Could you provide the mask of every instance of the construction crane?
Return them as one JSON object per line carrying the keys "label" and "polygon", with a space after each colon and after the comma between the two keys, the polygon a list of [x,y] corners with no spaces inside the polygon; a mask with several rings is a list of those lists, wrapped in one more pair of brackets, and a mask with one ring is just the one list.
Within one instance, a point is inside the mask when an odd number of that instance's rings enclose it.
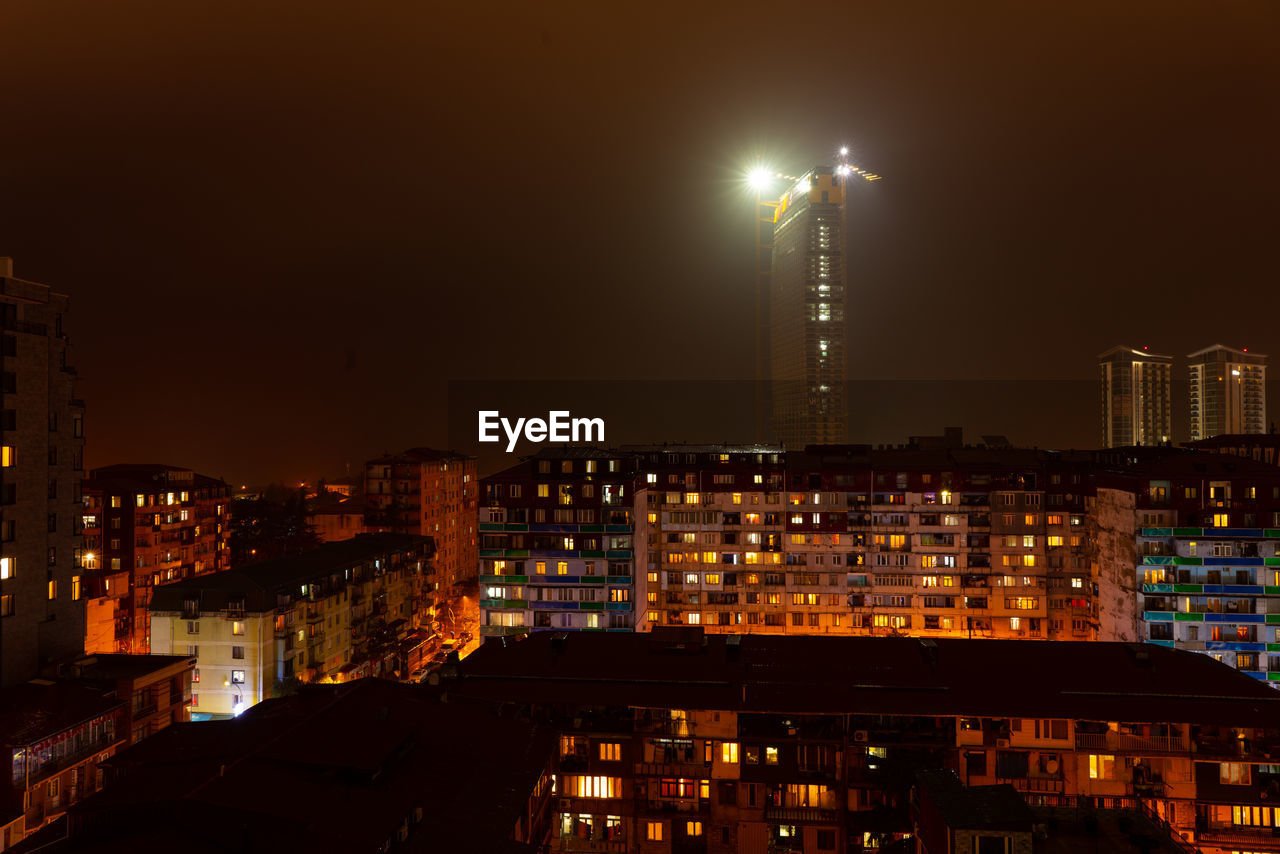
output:
{"label": "construction crane", "polygon": [[[765,325],[766,305],[772,274],[773,232],[778,223],[779,215],[786,209],[794,193],[811,190],[813,172],[800,176],[770,170],[757,162],[757,166],[748,172],[747,179],[755,197],[755,405],[754,418],[757,436],[765,435],[769,419],[769,350]],[[849,148],[843,145],[839,150],[833,173],[846,185],[855,179],[873,182],[883,179],[881,175],[856,165],[851,161]],[[771,191],[779,181],[785,182],[783,193],[775,197]]]}

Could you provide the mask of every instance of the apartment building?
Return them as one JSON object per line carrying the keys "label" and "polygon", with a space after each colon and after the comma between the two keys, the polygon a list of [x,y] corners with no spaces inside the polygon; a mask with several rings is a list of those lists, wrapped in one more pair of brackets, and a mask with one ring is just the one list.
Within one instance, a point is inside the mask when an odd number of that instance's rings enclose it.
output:
{"label": "apartment building", "polygon": [[1091,457],[1014,449],[827,446],[782,455],[779,448],[711,446],[638,450],[640,470],[636,535],[649,560],[636,579],[637,600],[644,603],[640,630],[659,625],[704,625],[708,631],[787,634],[916,634],[945,636],[1133,640],[1136,636],[1133,566],[1134,504],[1128,491],[1097,486]]}
{"label": "apartment building", "polygon": [[224,481],[168,465],[125,464],[93,469],[83,483],[83,509],[86,627],[84,646],[86,652],[147,654],[150,650],[149,602],[155,587],[229,568],[230,487]]}
{"label": "apartment building", "polygon": [[5,850],[62,816],[71,807],[102,788],[104,762],[117,751],[173,724],[186,722],[194,660],[183,657],[135,655],[84,656],[62,667],[58,674],[0,690],[0,762],[13,772],[0,779],[0,850]]}
{"label": "apartment building", "polygon": [[320,542],[335,542],[348,539],[365,532],[365,504],[360,498],[352,498],[339,492],[327,490],[307,498],[306,513],[307,523],[311,526]]}
{"label": "apartment building", "polygon": [[480,634],[485,637],[525,633],[540,629],[608,631],[632,631],[634,624],[634,458],[617,450],[585,446],[545,450],[483,481],[484,505],[479,511],[481,608]]}
{"label": "apartment building", "polygon": [[1206,439],[1188,443],[1187,447],[1201,451],[1234,455],[1275,466],[1280,466],[1280,433],[1272,432],[1264,434],[1226,434]]}
{"label": "apartment building", "polygon": [[280,691],[291,682],[345,681],[366,676],[408,676],[401,648],[411,631],[430,621],[436,602],[431,538],[394,534],[363,534],[349,540],[325,544],[309,552],[195,577],[156,588],[151,600],[152,651],[160,654],[184,654],[196,659],[191,712],[222,717],[237,714]]}
{"label": "apartment building", "polygon": [[0,688],[17,685],[37,675],[45,667],[83,652],[84,633],[83,578],[80,523],[84,403],[75,396],[75,371],[69,362],[70,347],[66,329],[70,300],[45,285],[14,277],[10,258],[0,258],[0,473]]}
{"label": "apartment building", "polygon": [[1098,355],[1101,387],[1102,431],[1102,447],[1115,447],[1164,444],[1172,441],[1171,400],[1170,389],[1173,357],[1124,346],[1116,346]]}
{"label": "apartment building", "polygon": [[1134,467],[1141,525],[1139,533],[1139,605],[1145,641],[1206,654],[1280,688],[1280,469],[1270,462],[1220,453],[1184,453],[1157,461],[1149,461]]}
{"label": "apartment building", "polygon": [[436,544],[437,581],[446,592],[458,592],[474,584],[477,567],[477,516],[478,482],[475,459],[448,451],[440,451],[428,448],[413,448],[398,454],[384,456],[366,463],[364,471],[365,530],[372,533],[387,532],[431,537]]}
{"label": "apartment building", "polygon": [[1190,438],[1194,441],[1226,434],[1262,434],[1267,428],[1266,389],[1266,356],[1218,344],[1188,354]]}
{"label": "apartment building", "polygon": [[1185,843],[1209,854],[1279,851],[1276,756],[1280,753],[1280,694],[1203,656],[1142,644],[904,638],[707,635],[701,627],[661,628],[653,632],[582,637],[571,633],[538,633],[519,642],[485,645],[459,665],[461,679],[445,682],[451,701],[513,707],[560,733],[550,851],[811,853],[879,850],[911,834],[910,793],[919,771],[950,768],[970,787],[1009,783],[1033,807],[1144,811]]}

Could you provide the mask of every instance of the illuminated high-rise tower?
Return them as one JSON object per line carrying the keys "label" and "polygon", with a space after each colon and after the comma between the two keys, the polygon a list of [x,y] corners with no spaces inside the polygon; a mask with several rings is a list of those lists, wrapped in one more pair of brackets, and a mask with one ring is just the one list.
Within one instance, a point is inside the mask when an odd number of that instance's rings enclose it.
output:
{"label": "illuminated high-rise tower", "polygon": [[1260,434],[1266,432],[1266,356],[1224,346],[1219,344],[1188,354],[1190,387],[1189,406],[1191,440],[1199,440],[1225,434]]}
{"label": "illuminated high-rise tower", "polygon": [[847,168],[818,167],[793,183],[776,206],[768,300],[768,345],[774,432],[787,448],[801,448],[807,444],[841,443],[846,441],[847,419],[845,304],[846,291],[845,234]]}
{"label": "illuminated high-rise tower", "polygon": [[1102,438],[1104,447],[1117,447],[1135,445],[1156,445],[1171,442],[1171,383],[1172,357],[1118,345],[1099,355],[1102,417]]}

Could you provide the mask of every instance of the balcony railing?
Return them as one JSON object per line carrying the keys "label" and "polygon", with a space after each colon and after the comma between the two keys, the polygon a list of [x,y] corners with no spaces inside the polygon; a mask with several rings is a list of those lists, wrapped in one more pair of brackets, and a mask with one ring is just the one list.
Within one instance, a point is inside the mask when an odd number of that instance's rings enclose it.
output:
{"label": "balcony railing", "polygon": [[1280,851],[1280,836],[1276,835],[1275,828],[1265,827],[1250,828],[1238,827],[1224,827],[1222,828],[1207,828],[1196,831],[1197,842],[1209,842],[1248,846],[1252,849],[1257,847],[1264,846],[1269,850]]}
{"label": "balcony railing", "polygon": [[1086,750],[1102,750],[1114,752],[1139,752],[1174,753],[1190,751],[1189,743],[1180,736],[1141,736],[1114,732],[1098,733],[1077,732],[1075,736],[1076,748]]}
{"label": "balcony railing", "polygon": [[833,809],[827,809],[815,807],[789,807],[767,806],[765,813],[766,821],[781,821],[786,822],[831,824],[838,822],[838,811]]}

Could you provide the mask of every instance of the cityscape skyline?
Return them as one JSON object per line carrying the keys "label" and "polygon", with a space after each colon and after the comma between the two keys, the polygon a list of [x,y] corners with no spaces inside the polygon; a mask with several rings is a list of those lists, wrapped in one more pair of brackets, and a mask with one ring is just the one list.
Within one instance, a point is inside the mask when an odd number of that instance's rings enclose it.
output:
{"label": "cityscape skyline", "polygon": [[14,0],[0,5],[0,773],[0,850],[17,854],[159,850],[526,854],[1280,854],[1280,375],[1266,367],[1276,349],[1274,140],[1280,133],[1280,4],[865,4],[535,4],[309,3]]}
{"label": "cityscape skyline", "polygon": [[[751,210],[740,179],[758,155],[783,171],[834,158],[840,145],[886,180],[858,186],[850,207],[848,258],[857,260],[858,310],[848,320],[850,378],[1091,378],[1087,357],[1123,340],[1174,354],[1183,340],[1278,351],[1266,314],[1238,308],[1268,298],[1270,200],[1280,191],[1266,142],[1279,120],[1268,80],[1280,75],[1266,32],[1279,12],[1250,2],[1221,15],[1156,5],[1073,7],[1071,14],[985,6],[923,24],[906,8],[838,12],[824,25],[845,35],[847,50],[812,51],[796,27],[764,35],[771,11],[748,4],[732,22],[708,9],[682,9],[680,28],[638,15],[605,47],[589,35],[604,21],[582,7],[521,11],[494,23],[461,8],[438,20],[415,8],[391,9],[353,29],[344,6],[322,3],[302,22],[267,8],[232,29],[219,15],[139,0],[136,16],[114,16],[82,1],[65,17],[37,4],[5,4],[0,27],[25,34],[0,57],[0,75],[27,81],[0,96],[6,125],[23,129],[0,140],[0,253],[16,258],[17,275],[70,292],[85,398],[97,401],[91,466],[149,457],[234,479],[285,479],[444,438],[419,435],[450,379],[751,378]],[[680,348],[626,348],[610,357],[567,365],[551,336],[579,328],[670,337]],[[541,225],[505,228],[502,241],[453,224],[482,219],[487,201],[469,183],[496,169],[508,198],[528,201]],[[171,348],[174,325],[189,339],[233,344],[151,364],[145,381],[115,383]],[[365,416],[408,384],[422,395],[381,418],[387,438],[366,438]],[[446,322],[422,344],[414,318],[483,315],[483,332]],[[207,33],[240,45],[236,74],[228,74]],[[484,45],[462,53],[442,32],[488,31]],[[766,74],[749,45],[797,58]],[[437,78],[446,64],[457,87],[419,87],[410,81]],[[656,142],[626,128],[682,128]],[[269,445],[294,447],[300,463],[285,467]],[[575,246],[571,265],[546,237]],[[538,282],[557,282],[557,299],[543,300]],[[1230,285],[1230,300],[1207,296],[1218,285]],[[1088,64],[1070,45],[1091,44]],[[593,185],[609,191],[584,205]]]}

